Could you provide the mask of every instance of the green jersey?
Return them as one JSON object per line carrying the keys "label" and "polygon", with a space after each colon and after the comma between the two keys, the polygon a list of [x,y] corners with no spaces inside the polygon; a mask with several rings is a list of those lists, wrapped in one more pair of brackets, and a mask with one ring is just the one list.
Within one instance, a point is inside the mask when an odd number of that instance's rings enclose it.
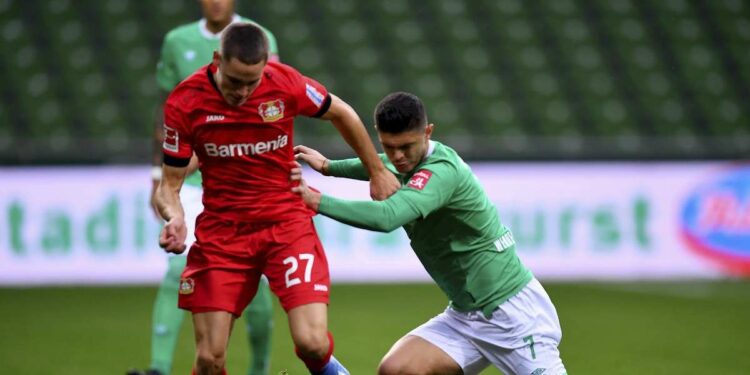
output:
{"label": "green jersey", "polygon": [[[220,34],[215,34],[206,29],[206,20],[202,19],[195,22],[180,26],[167,33],[162,46],[160,60],[157,65],[156,77],[159,87],[167,93],[183,80],[200,68],[212,62],[213,52],[219,48]],[[270,31],[249,19],[235,15],[231,23],[242,22],[253,23],[261,28],[265,33],[269,42],[269,52],[273,55],[278,55],[278,51],[276,39]],[[190,185],[201,186],[201,175],[198,171],[186,179],[185,183]]]}
{"label": "green jersey", "polygon": [[[499,220],[497,211],[470,168],[452,148],[432,140],[425,158],[410,174],[400,175],[382,153],[381,158],[388,169],[400,179],[403,187],[385,201],[346,201],[323,195],[318,212],[339,221],[364,229],[388,232],[402,225],[411,241],[411,246],[427,271],[451,301],[452,307],[459,311],[482,311],[487,317],[499,305],[520,291],[532,278],[531,272],[525,268],[516,254],[512,234]],[[367,180],[368,176],[359,159],[348,159],[329,162],[329,174],[333,176]]]}

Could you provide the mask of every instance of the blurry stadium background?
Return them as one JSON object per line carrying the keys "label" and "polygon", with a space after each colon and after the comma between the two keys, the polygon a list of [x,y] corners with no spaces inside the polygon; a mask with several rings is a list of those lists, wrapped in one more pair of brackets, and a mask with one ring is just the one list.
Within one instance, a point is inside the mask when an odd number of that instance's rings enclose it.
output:
{"label": "blurry stadium background", "polygon": [[[507,225],[516,233],[521,256],[545,283],[563,323],[562,355],[571,374],[749,373],[747,344],[750,334],[750,154],[750,2],[743,0],[275,0],[259,1],[237,0],[237,11],[269,28],[278,38],[281,60],[318,80],[351,104],[368,125],[375,105],[388,91],[405,90],[421,96],[436,127],[435,138],[456,148],[476,169]],[[0,0],[0,309],[0,374],[111,374],[147,364],[151,302],[165,259],[155,245],[158,226],[148,212],[149,162],[153,117],[159,95],[153,73],[164,33],[201,16],[194,0]],[[425,280],[402,234],[374,236],[321,220],[317,223],[335,269],[330,323],[337,338],[337,354],[355,374],[370,373],[393,341],[443,308],[446,299],[430,284],[392,284]],[[352,155],[333,128],[305,119],[296,128],[297,142],[317,147],[336,158]],[[272,373],[304,374],[293,355],[283,315],[277,308]],[[189,324],[185,324],[174,372],[187,375],[193,354]],[[230,353],[229,373],[244,373],[247,359],[243,334],[235,334]]]}

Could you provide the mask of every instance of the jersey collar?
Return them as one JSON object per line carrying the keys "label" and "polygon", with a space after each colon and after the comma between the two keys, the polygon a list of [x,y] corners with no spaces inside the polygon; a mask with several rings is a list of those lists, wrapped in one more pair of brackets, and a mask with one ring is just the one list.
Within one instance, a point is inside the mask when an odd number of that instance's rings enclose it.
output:
{"label": "jersey collar", "polygon": [[425,160],[430,157],[433,153],[436,145],[434,141],[430,140],[428,145],[428,149],[423,160]]}
{"label": "jersey collar", "polygon": [[[207,21],[205,18],[201,18],[199,22],[199,29],[203,37],[207,39],[212,40],[220,39],[222,32],[217,33],[213,33],[209,30],[208,30],[206,25]],[[241,18],[238,14],[234,14],[230,23],[230,25],[236,23],[241,22]]]}

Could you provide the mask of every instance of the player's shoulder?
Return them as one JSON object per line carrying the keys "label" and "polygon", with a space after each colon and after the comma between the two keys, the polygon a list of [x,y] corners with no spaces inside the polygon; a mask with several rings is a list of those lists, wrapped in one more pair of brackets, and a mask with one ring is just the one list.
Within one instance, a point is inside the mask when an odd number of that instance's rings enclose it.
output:
{"label": "player's shoulder", "polygon": [[195,21],[193,22],[187,23],[176,27],[167,32],[164,39],[164,43],[173,43],[182,40],[189,39],[193,37],[200,32],[199,27],[199,21]]}
{"label": "player's shoulder", "polygon": [[280,86],[287,87],[293,86],[297,82],[298,82],[303,75],[293,67],[289,65],[279,62],[269,61],[264,69],[265,77],[275,84]]}
{"label": "player's shoulder", "polygon": [[202,100],[202,96],[208,91],[207,87],[211,84],[208,80],[208,66],[204,66],[183,80],[172,90],[167,98],[167,106],[175,106],[179,108],[186,108],[191,107],[194,102]]}
{"label": "player's shoulder", "polygon": [[451,147],[443,143],[434,140],[430,140],[430,150],[429,148],[430,155],[429,160],[436,163],[445,163],[453,165],[457,164],[463,161],[459,154]]}
{"label": "player's shoulder", "polygon": [[423,163],[422,168],[428,169],[434,172],[438,172],[442,174],[448,173],[452,174],[459,173],[468,168],[468,166],[453,148],[438,141],[431,140],[430,143],[429,155]]}

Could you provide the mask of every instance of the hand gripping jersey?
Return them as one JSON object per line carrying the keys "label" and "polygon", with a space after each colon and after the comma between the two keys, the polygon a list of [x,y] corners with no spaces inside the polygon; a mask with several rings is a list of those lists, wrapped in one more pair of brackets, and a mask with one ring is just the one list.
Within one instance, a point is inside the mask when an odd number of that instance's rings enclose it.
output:
{"label": "hand gripping jersey", "polygon": [[203,202],[206,212],[228,219],[249,222],[277,222],[306,215],[312,215],[298,196],[291,192],[290,171],[293,166],[293,120],[296,115],[319,117],[329,109],[331,99],[325,87],[284,64],[269,62],[265,68],[259,85],[243,105],[234,107],[226,103],[212,78],[216,68],[210,65],[199,70],[176,87],[168,97],[164,110],[164,163],[173,166],[186,166],[193,152],[198,156],[200,169],[203,174]]}

